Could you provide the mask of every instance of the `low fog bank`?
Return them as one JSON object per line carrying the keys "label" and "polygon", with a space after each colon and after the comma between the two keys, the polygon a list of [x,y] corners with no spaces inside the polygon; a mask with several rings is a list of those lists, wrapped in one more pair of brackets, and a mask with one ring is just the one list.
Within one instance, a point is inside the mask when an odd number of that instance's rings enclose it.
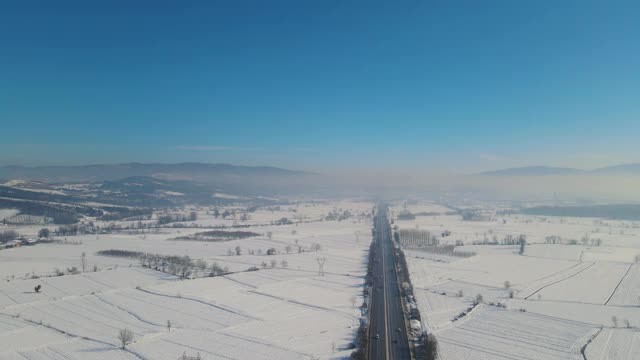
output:
{"label": "low fog bank", "polygon": [[419,175],[392,173],[360,173],[358,174],[341,174],[324,178],[324,191],[333,188],[340,193],[365,194],[393,197],[411,195],[422,195],[434,197],[460,197],[483,200],[504,200],[584,202],[640,203],[640,175],[615,176],[611,175],[536,176],[503,176],[469,175],[456,176],[448,175]]}
{"label": "low fog bank", "polygon": [[[360,171],[357,167],[347,172],[322,173],[306,172],[270,167],[254,167],[223,164],[185,163],[173,164],[150,164],[130,163],[111,165],[30,167],[0,167],[0,186],[13,179],[27,179],[40,181],[48,184],[73,183],[91,183],[100,188],[117,182],[122,191],[131,191],[131,184],[140,185],[134,190],[147,192],[168,191],[200,195],[215,192],[221,192],[240,195],[268,196],[347,197],[382,197],[391,198],[413,196],[486,200],[578,202],[588,201],[602,203],[640,203],[640,174],[598,174],[593,172],[557,175],[506,175],[502,174],[456,175],[445,173],[433,168],[402,169],[383,167]],[[15,191],[14,187],[9,187],[6,191]],[[48,187],[42,184],[36,186],[42,188]]]}
{"label": "low fog bank", "polygon": [[582,201],[607,202],[640,202],[640,176],[634,175],[617,176],[613,175],[573,175],[571,176],[518,176],[510,177],[488,176],[472,176],[461,180],[459,184],[462,187],[467,187],[476,192],[482,192],[493,193],[497,199],[539,200],[552,199],[558,201]]}

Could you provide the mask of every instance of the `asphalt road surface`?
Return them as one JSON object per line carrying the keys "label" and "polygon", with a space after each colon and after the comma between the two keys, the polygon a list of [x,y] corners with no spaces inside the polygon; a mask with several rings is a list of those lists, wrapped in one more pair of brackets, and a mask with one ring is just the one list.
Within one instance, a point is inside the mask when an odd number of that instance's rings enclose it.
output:
{"label": "asphalt road surface", "polygon": [[375,232],[376,254],[374,262],[371,316],[369,335],[370,339],[368,353],[371,360],[395,360],[410,359],[410,354],[404,316],[402,307],[400,289],[396,272],[396,261],[393,250],[394,246],[391,237],[391,228],[387,218],[387,205],[378,205],[375,220]]}

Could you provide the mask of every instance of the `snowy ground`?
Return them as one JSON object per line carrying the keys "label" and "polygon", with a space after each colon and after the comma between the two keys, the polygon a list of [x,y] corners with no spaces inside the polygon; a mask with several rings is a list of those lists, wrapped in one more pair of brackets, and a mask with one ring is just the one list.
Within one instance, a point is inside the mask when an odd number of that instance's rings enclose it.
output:
{"label": "snowy ground", "polygon": [[0,209],[0,221],[11,218],[19,213],[19,211],[14,209]]}
{"label": "snowy ground", "polygon": [[[343,202],[327,204],[298,204],[295,212],[285,209],[252,213],[253,221],[261,225],[245,229],[261,233],[257,238],[222,242],[170,241],[173,237],[205,231],[201,229],[167,229],[144,235],[123,233],[70,236],[68,240],[79,245],[43,244],[0,251],[0,321],[0,359],[161,359],[174,360],[185,352],[189,355],[201,354],[204,359],[347,359],[359,323],[361,298],[371,227],[369,218],[356,217],[341,221],[318,221],[334,208],[351,209],[355,212],[371,212],[371,203]],[[234,274],[219,277],[181,280],[171,275],[141,267],[136,260],[99,256],[95,252],[107,249],[121,249],[173,255],[183,255],[228,267]],[[54,269],[79,268],[82,252],[87,254],[88,268],[98,267],[98,271],[53,277]],[[117,332],[128,327],[136,336],[125,351],[118,348]],[[296,225],[272,226],[271,221],[292,216],[310,220]],[[214,219],[203,210],[199,214],[201,224],[232,224],[233,220]],[[276,248],[278,255],[249,255],[249,250],[265,250]],[[40,227],[17,227],[21,234],[35,234]],[[318,258],[326,258],[324,277],[318,274]],[[242,255],[232,257],[226,253],[237,246],[242,247]],[[276,267],[261,268],[262,262],[269,263],[276,259]],[[308,251],[314,242],[322,246],[320,251]],[[260,267],[258,271],[245,271],[252,266]],[[38,294],[34,291],[35,285],[43,286]],[[288,245],[294,250],[285,252]]]}
{"label": "snowy ground", "polygon": [[[407,205],[410,212],[439,212],[443,215],[418,216],[415,220],[395,220],[399,228],[418,228],[439,236],[447,229],[452,234],[442,239],[442,243],[454,244],[460,240],[466,245],[457,247],[456,251],[473,251],[478,255],[466,258],[434,254],[418,249],[406,249],[414,291],[425,329],[434,332],[440,343],[441,359],[583,359],[582,349],[587,359],[636,359],[640,351],[640,266],[634,262],[640,251],[640,224],[627,221],[613,221],[601,219],[512,215],[495,216],[485,221],[463,221],[459,215],[445,215],[439,204]],[[518,245],[471,245],[476,242],[526,234],[527,243],[524,254],[520,255]],[[547,244],[548,236],[560,236],[565,241],[576,240],[577,245]],[[479,294],[484,302],[457,320],[453,320],[471,307]],[[594,238],[602,239],[600,246],[591,246]],[[399,206],[392,209],[398,214],[404,207]],[[506,307],[491,306],[499,303]]]}

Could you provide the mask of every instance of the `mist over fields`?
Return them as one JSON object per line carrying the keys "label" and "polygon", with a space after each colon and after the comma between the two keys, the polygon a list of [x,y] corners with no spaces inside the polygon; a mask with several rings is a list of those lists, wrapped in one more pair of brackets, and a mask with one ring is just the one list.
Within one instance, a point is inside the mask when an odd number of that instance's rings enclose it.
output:
{"label": "mist over fields", "polygon": [[26,179],[51,183],[98,183],[138,177],[166,181],[168,187],[182,189],[188,188],[195,189],[223,190],[243,195],[288,194],[316,194],[326,196],[381,196],[400,197],[408,195],[435,195],[490,200],[577,202],[613,203],[640,202],[638,187],[640,175],[634,166],[617,167],[587,171],[541,167],[509,169],[478,174],[441,175],[436,171],[416,169],[412,172],[367,170],[345,173],[327,173],[300,171],[271,167],[255,167],[220,164],[187,163],[177,164],[148,164],[134,163],[116,165],[24,167],[12,166],[0,167],[0,179]]}

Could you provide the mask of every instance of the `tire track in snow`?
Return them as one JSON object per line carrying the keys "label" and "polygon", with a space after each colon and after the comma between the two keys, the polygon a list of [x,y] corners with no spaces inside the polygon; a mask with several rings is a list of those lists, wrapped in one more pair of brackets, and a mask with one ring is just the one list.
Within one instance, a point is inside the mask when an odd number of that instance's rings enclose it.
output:
{"label": "tire track in snow", "polygon": [[[62,306],[57,303],[53,303],[50,305],[56,307],[66,312],[75,315],[76,317],[83,318],[89,321],[89,323],[93,323],[102,325],[102,326],[110,328],[116,331],[121,330],[118,327],[111,325],[105,323],[97,320],[97,319],[89,317],[68,309]],[[68,319],[64,319],[62,320],[68,321]],[[59,316],[56,317],[60,318]],[[39,310],[42,311],[44,310]],[[112,320],[114,319],[109,319]]]}
{"label": "tire track in snow", "polygon": [[230,277],[228,276],[222,276],[222,278],[233,282],[252,289],[257,289],[257,286],[252,285],[248,283],[246,283]]}
{"label": "tire track in snow", "polygon": [[[85,278],[98,284],[105,287],[109,290],[118,289],[110,285],[104,283],[94,278],[89,276],[85,276]],[[103,292],[105,291],[101,291],[99,292]]]}
{"label": "tire track in snow", "polygon": [[258,340],[250,337],[246,337],[234,334],[219,332],[219,334],[225,336],[246,341],[255,343],[263,345],[269,347],[289,352],[296,353],[296,354],[308,357],[312,357],[312,355],[310,354],[304,353],[291,349],[286,348],[278,345],[261,341]]}
{"label": "tire track in snow", "polygon": [[[488,319],[482,322],[468,323],[455,329],[460,330],[466,330],[470,329],[479,333],[506,339],[514,339],[519,345],[524,344],[545,348],[556,351],[563,351],[566,347],[566,337],[575,335],[575,332],[570,330],[555,332],[556,337],[550,340],[546,338],[549,332],[545,332],[545,326],[539,325],[534,326],[530,325],[522,329],[522,324],[520,321],[504,319],[501,315],[490,320]],[[517,329],[517,335],[512,332],[513,329]],[[498,323],[500,326],[491,327]],[[532,342],[523,341],[525,339]]]}
{"label": "tire track in snow", "polygon": [[562,348],[555,348],[543,345],[545,342],[538,342],[530,339],[527,341],[513,337],[506,336],[503,334],[496,332],[492,332],[489,330],[467,325],[464,327],[455,328],[455,330],[461,333],[468,333],[462,336],[473,336],[477,339],[490,341],[497,344],[505,345],[506,348],[512,349],[517,346],[519,348],[537,352],[537,353],[552,356],[558,352],[570,354],[573,352],[569,351],[563,351]]}
{"label": "tire track in snow", "polygon": [[[1,318],[0,320],[0,324],[3,324],[7,326],[11,326],[13,328],[7,330],[11,331],[22,328],[17,324],[15,323],[11,323],[4,321],[3,322]],[[8,315],[4,313],[0,313],[1,316],[3,316],[8,319],[14,321],[13,318]]]}
{"label": "tire track in snow", "polygon": [[16,304],[18,304],[18,301],[17,301],[12,297],[8,295],[5,291],[0,288],[0,293],[1,293]]}
{"label": "tire track in snow", "polygon": [[59,333],[66,336],[73,338],[77,338],[88,341],[94,342],[117,350],[121,350],[129,353],[133,355],[137,358],[141,360],[151,360],[140,354],[129,349],[123,349],[113,344],[101,340],[90,338],[86,336],[82,336],[54,327],[50,325],[43,325],[31,320],[25,318],[19,317],[21,319],[27,322],[37,326],[41,326],[49,329]]}
{"label": "tire track in snow", "polygon": [[[59,298],[63,298],[70,295],[69,294],[69,293],[53,285],[49,282],[46,280],[41,278],[40,281],[45,284],[58,291],[63,295],[61,296],[59,296]],[[69,276],[74,276],[75,275],[71,275]],[[66,275],[68,276],[70,275]]]}
{"label": "tire track in snow", "polygon": [[274,295],[269,294],[254,290],[248,290],[248,292],[254,293],[260,295],[287,302],[306,307],[311,308],[318,310],[328,311],[332,311],[334,310],[328,308],[317,305],[305,303],[295,300],[285,298]]}
{"label": "tire track in snow", "polygon": [[48,346],[47,349],[48,349],[52,352],[59,355],[64,358],[70,360],[76,360],[76,358],[69,355],[65,353],[58,349],[53,348],[52,346]]}
{"label": "tire track in snow", "polygon": [[[515,357],[507,355],[503,353],[495,352],[498,351],[493,349],[482,347],[476,347],[454,340],[448,339],[445,337],[439,337],[437,341],[456,346],[461,347],[469,349],[487,354],[501,358],[512,360],[537,360],[537,359],[526,357],[521,356]],[[442,353],[439,351],[440,355]]]}
{"label": "tire track in snow", "polygon": [[226,358],[224,359],[238,360],[238,359],[226,356],[218,353],[214,353],[210,351],[204,349],[198,348],[175,341],[170,340],[166,339],[163,339],[162,341],[176,345],[184,347],[201,352],[216,356],[217,357]]}
{"label": "tire track in snow", "polygon": [[[192,318],[199,316],[192,313],[181,311],[171,306],[158,303],[154,303],[150,301],[144,300],[131,295],[122,294],[120,295],[124,297],[137,302],[145,303],[158,308],[162,308],[174,313],[185,315]],[[229,324],[216,321],[211,319],[208,321],[218,325],[222,328],[228,327]],[[166,297],[181,299],[178,297],[166,296]],[[206,330],[211,330],[210,328]]]}
{"label": "tire track in snow", "polygon": [[286,302],[306,307],[314,309],[319,310],[336,313],[349,319],[354,319],[355,315],[348,313],[342,311],[321,306],[302,302],[295,300],[277,296],[269,294],[254,290],[248,290],[248,292],[254,293],[260,295],[272,298]]}
{"label": "tire track in snow", "polygon": [[226,307],[227,306],[222,306],[211,303],[195,298],[181,296],[181,297],[160,293],[155,292],[139,288],[138,291],[144,292],[153,295],[166,297],[179,299],[191,301],[199,303],[208,306],[227,312],[253,320],[261,321],[262,319],[248,315],[243,313],[238,310],[232,310]]}
{"label": "tire track in snow", "polygon": [[[87,311],[87,316],[91,316],[91,314],[95,314],[100,317],[107,320],[111,320],[117,322],[126,322],[123,318],[116,316],[115,318],[113,317],[114,313],[109,311],[94,304],[84,304],[80,301],[91,299],[87,297],[82,297],[78,299],[81,300],[70,305],[76,308]],[[144,326],[140,326],[140,324],[130,322],[126,321],[129,325],[134,326],[140,329],[151,331],[156,330],[152,328],[147,328]],[[68,309],[65,307],[58,305],[59,307],[79,316],[86,317],[84,318],[90,319],[90,318],[76,312]],[[129,315],[130,315],[126,310],[118,309],[121,311]],[[142,322],[149,325],[153,325],[155,324],[150,324],[144,321],[141,321]],[[92,295],[93,297],[98,298],[96,295]],[[106,302],[104,302],[108,305],[112,305]],[[68,303],[62,302],[64,304]]]}
{"label": "tire track in snow", "polygon": [[512,288],[513,287],[521,285],[525,285],[528,283],[534,283],[538,281],[544,280],[551,277],[555,276],[563,272],[573,269],[573,268],[582,264],[582,262],[577,262],[577,263],[571,266],[558,271],[546,276],[536,279],[527,282],[512,284]]}
{"label": "tire track in snow", "polygon": [[129,310],[119,306],[104,299],[97,295],[95,295],[96,298],[106,304],[110,306],[120,310],[128,314],[136,319],[141,322],[145,323],[149,325],[160,327],[164,327],[164,325],[158,324],[144,319],[140,316],[133,312]]}
{"label": "tire track in snow", "polygon": [[561,279],[552,282],[541,287],[529,295],[525,297],[524,296],[524,300],[527,300],[532,296],[544,289],[548,287],[559,283],[563,281],[567,280],[576,276],[582,272],[588,269],[592,266],[596,264],[595,263],[594,261],[593,263],[570,275]]}

